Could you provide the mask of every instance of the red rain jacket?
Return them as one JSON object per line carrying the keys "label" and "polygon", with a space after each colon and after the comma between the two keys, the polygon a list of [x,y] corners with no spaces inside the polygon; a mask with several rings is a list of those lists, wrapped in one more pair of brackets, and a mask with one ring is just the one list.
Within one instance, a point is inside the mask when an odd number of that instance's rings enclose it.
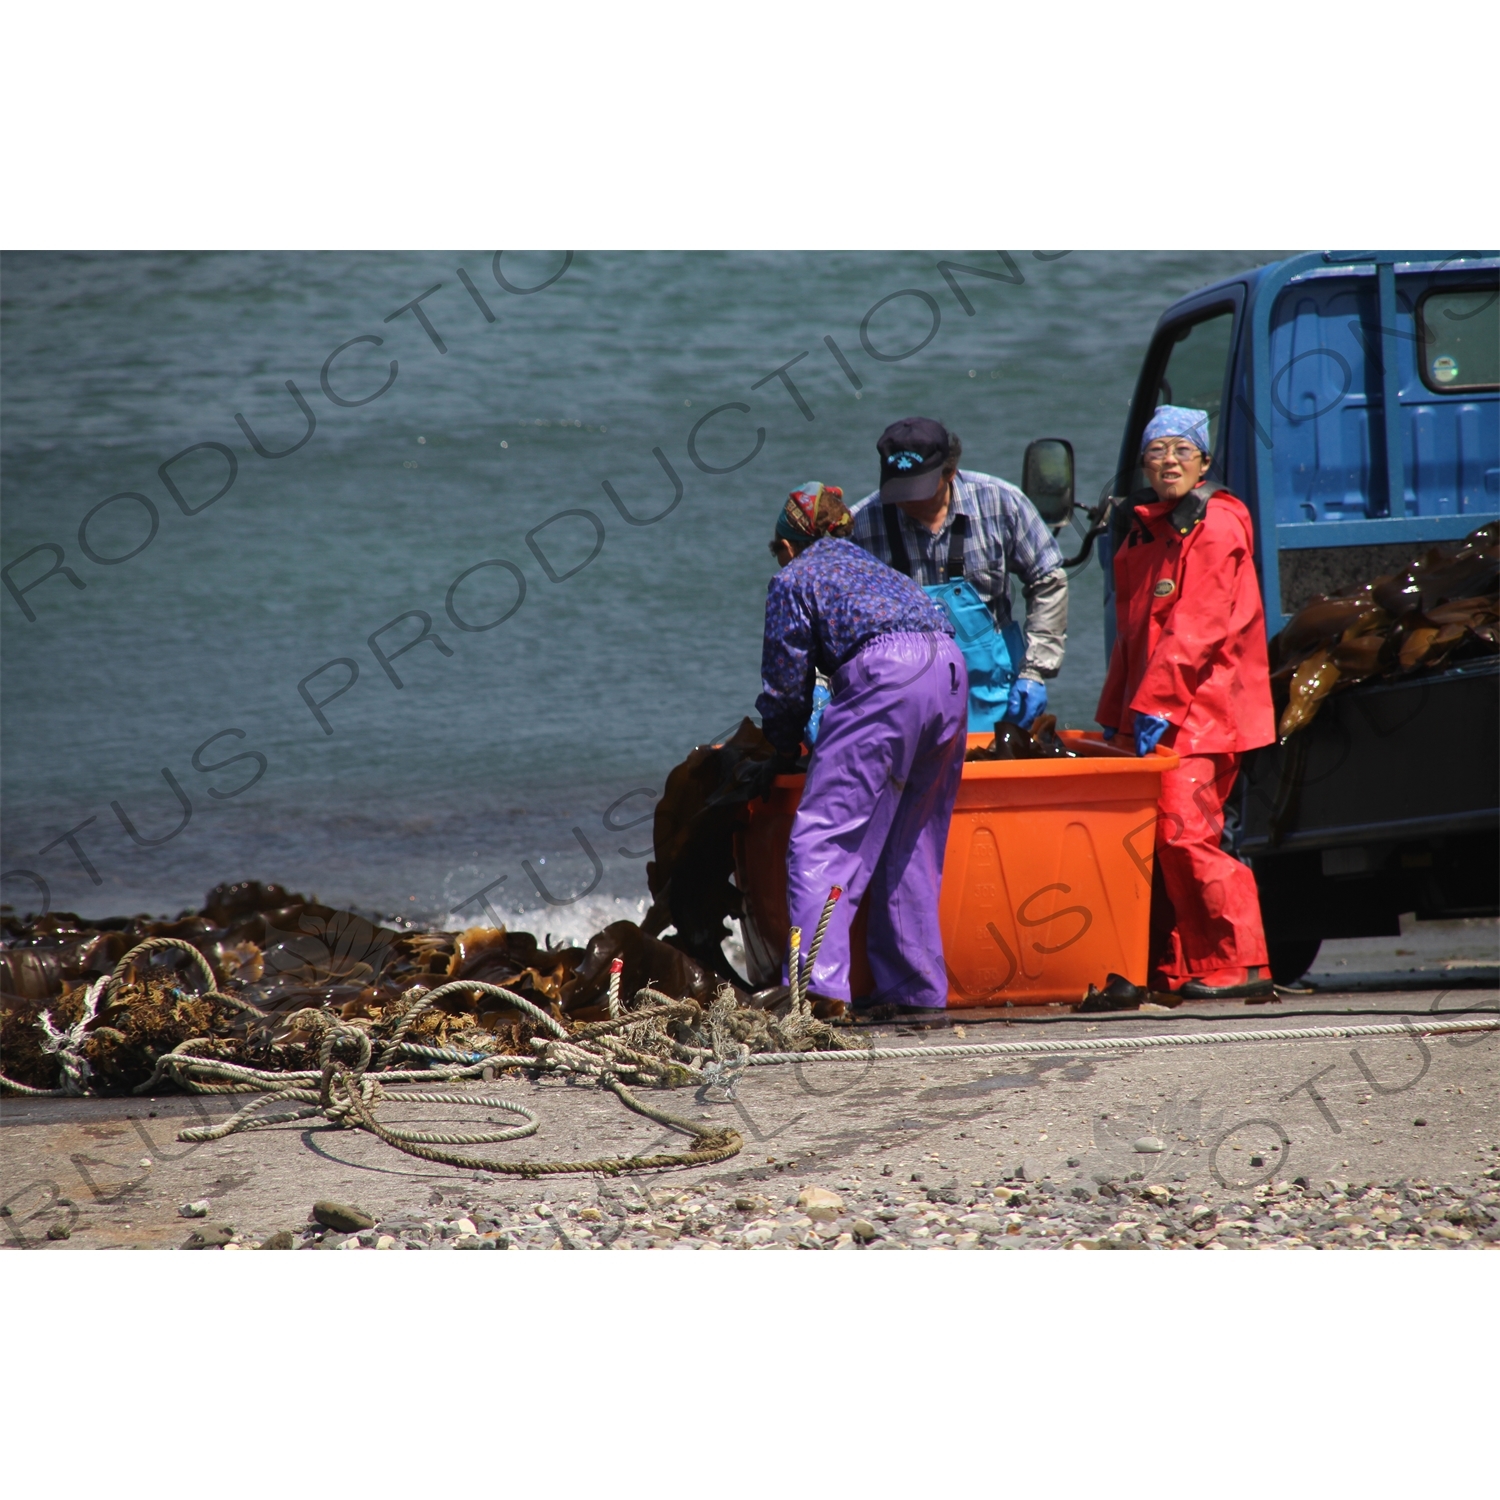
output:
{"label": "red rain jacket", "polygon": [[1251,519],[1245,505],[1225,489],[1202,485],[1178,502],[1157,500],[1135,507],[1133,523],[1114,560],[1117,621],[1116,642],[1096,715],[1099,723],[1129,734],[1137,712],[1164,718],[1175,727],[1163,741],[1181,754],[1239,753],[1271,743],[1275,737],[1263,609],[1253,560]]}

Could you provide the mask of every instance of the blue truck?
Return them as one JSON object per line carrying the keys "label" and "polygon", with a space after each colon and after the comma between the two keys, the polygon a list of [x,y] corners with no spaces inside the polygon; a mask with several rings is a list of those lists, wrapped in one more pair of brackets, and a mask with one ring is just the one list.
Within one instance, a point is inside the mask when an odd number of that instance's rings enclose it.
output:
{"label": "blue truck", "polygon": [[[1402,569],[1432,546],[1453,543],[1500,516],[1500,253],[1404,251],[1307,253],[1231,277],[1175,302],[1160,316],[1141,367],[1113,480],[1092,516],[1106,582],[1106,650],[1113,648],[1112,550],[1129,518],[1120,498],[1141,487],[1139,436],[1156,404],[1171,403],[1209,411],[1216,474],[1248,507],[1256,522],[1256,560],[1270,636],[1315,595],[1334,596]],[[1308,970],[1324,938],[1395,935],[1403,912],[1427,919],[1500,914],[1500,659],[1493,656],[1406,679],[1363,683],[1330,696],[1307,729],[1247,758],[1226,819],[1225,840],[1256,872],[1275,978],[1285,983]],[[1041,440],[1028,451],[1027,476],[1056,520],[1072,507],[1072,451],[1058,440]]]}

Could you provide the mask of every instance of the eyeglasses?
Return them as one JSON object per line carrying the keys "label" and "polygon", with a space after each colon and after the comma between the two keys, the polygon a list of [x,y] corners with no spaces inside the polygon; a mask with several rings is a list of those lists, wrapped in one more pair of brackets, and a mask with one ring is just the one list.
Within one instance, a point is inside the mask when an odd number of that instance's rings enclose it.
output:
{"label": "eyeglasses", "polygon": [[1201,450],[1194,445],[1185,442],[1181,442],[1171,445],[1153,442],[1143,450],[1143,459],[1149,463],[1158,463],[1170,456],[1183,463],[1187,463],[1201,456]]}

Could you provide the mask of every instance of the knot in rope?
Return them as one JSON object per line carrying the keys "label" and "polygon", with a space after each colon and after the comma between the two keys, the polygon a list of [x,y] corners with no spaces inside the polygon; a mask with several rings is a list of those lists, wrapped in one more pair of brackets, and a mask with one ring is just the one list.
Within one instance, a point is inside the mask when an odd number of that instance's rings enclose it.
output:
{"label": "knot in rope", "polygon": [[[360,1105],[369,1106],[384,1096],[375,1081],[367,1075],[372,1056],[372,1044],[368,1032],[362,1027],[330,1020],[326,1026],[319,1050],[320,1081],[318,1097],[319,1106],[331,1121],[347,1128],[353,1128],[360,1123]],[[352,1061],[345,1063],[340,1055],[353,1050]],[[342,1092],[342,1100],[335,1096]]]}
{"label": "knot in rope", "polygon": [[69,1096],[87,1095],[91,1068],[82,1051],[88,1026],[96,1019],[100,1000],[110,980],[102,979],[86,990],[83,1010],[77,1022],[62,1030],[53,1025],[52,1011],[44,1011],[35,1023],[43,1035],[39,1050],[56,1056],[62,1075],[62,1094]]}
{"label": "knot in rope", "polygon": [[726,1101],[735,1101],[737,1097],[737,1085],[749,1064],[750,1048],[742,1044],[733,1058],[717,1059],[706,1062],[703,1067],[705,1087],[718,1088]]}
{"label": "knot in rope", "polygon": [[706,1015],[713,1056],[702,1065],[705,1087],[719,1088],[725,1101],[735,1101],[737,1084],[748,1066],[751,1049],[743,1040],[734,1040],[729,1029],[735,1008],[734,991],[727,985],[720,985]]}

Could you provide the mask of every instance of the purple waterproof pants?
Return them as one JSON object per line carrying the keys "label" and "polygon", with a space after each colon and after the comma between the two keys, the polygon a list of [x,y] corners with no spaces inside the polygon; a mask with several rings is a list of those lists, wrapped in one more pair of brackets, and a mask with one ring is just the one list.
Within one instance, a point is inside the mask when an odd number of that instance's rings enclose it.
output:
{"label": "purple waterproof pants", "polygon": [[911,633],[883,635],[872,640],[835,674],[787,851],[790,922],[801,927],[804,958],[833,884],[844,890],[821,946],[808,988],[825,997],[850,1001],[850,927],[860,900],[870,891],[868,954],[878,1002],[944,1007],[948,988],[939,923],[939,895],[946,840],[966,748],[967,676],[963,657],[950,636]]}

